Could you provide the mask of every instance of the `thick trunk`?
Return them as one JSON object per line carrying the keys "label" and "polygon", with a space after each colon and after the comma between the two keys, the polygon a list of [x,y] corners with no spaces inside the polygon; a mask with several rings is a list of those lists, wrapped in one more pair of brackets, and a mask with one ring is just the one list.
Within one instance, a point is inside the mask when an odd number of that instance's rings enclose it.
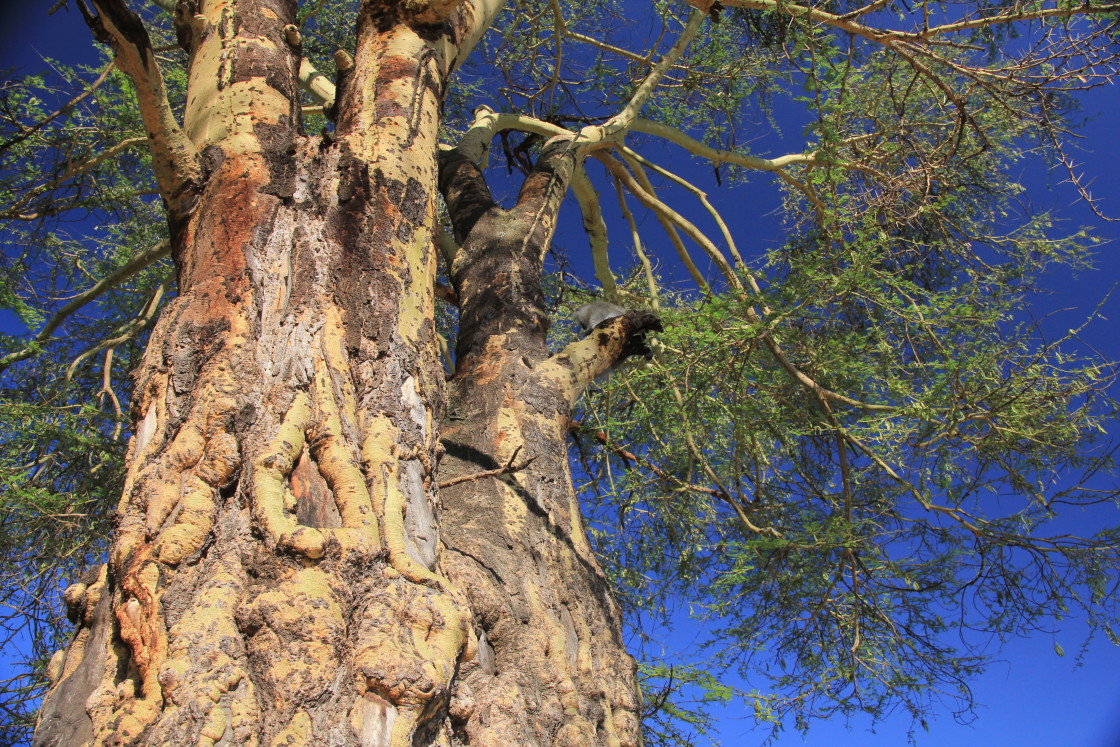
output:
{"label": "thick trunk", "polygon": [[373,100],[374,122],[341,122],[334,142],[300,136],[294,78],[297,57],[282,33],[294,14],[287,2],[205,3],[190,25],[191,85],[183,130],[202,165],[202,185],[166,177],[181,294],[163,314],[137,378],[135,439],[107,576],[69,595],[87,618],[44,708],[37,739],[42,743],[264,743],[409,744],[416,732],[437,732],[459,660],[474,655],[473,634],[465,600],[435,571],[434,468],[443,390],[433,323],[435,143],[445,60],[407,23],[366,30],[344,101]]}
{"label": "thick trunk", "polygon": [[[138,422],[107,582],[96,594],[111,598],[113,634],[65,669],[96,686],[43,713],[87,711],[89,724],[59,744],[102,743],[302,743],[325,738],[336,744],[404,744],[446,701],[460,656],[470,653],[470,617],[463,600],[432,569],[435,562],[432,476],[442,389],[431,321],[431,194],[392,179],[367,177],[369,163],[347,148],[293,138],[280,163],[252,154],[224,158],[210,175],[197,212],[180,241],[181,296],[164,313],[139,373],[135,401]],[[50,722],[45,720],[39,736],[49,744]],[[92,631],[99,623],[100,604],[93,609]]]}
{"label": "thick trunk", "polygon": [[443,154],[442,187],[462,246],[452,265],[452,278],[461,308],[456,373],[451,381],[441,469],[444,571],[467,595],[479,626],[479,657],[464,668],[451,713],[462,743],[537,745],[636,745],[639,741],[639,709],[634,662],[624,649],[618,612],[602,572],[588,542],[570,476],[566,440],[572,406],[585,385],[623,357],[626,344],[656,323],[648,314],[630,314],[612,327],[551,357],[545,343],[548,321],[541,284],[542,267],[559,205],[577,158],[571,142],[561,140],[547,145],[513,209],[495,206],[476,167],[457,153]]}
{"label": "thick trunk", "polygon": [[[158,323],[137,378],[128,476],[108,566],[66,593],[81,622],[74,643],[57,661],[35,740],[40,744],[309,744],[352,745],[636,744],[638,730],[634,666],[621,644],[617,615],[583,531],[568,474],[564,439],[570,405],[582,385],[575,369],[601,370],[620,355],[619,330],[548,359],[539,289],[540,260],[513,251],[511,241],[475,254],[478,268],[459,270],[456,281],[465,298],[462,366],[453,383],[441,477],[435,474],[445,393],[433,320],[436,141],[440,101],[458,44],[475,39],[493,4],[465,2],[439,27],[458,3],[430,3],[419,23],[364,7],[355,62],[338,91],[338,125],[333,140],[300,134],[295,86],[298,54],[285,30],[294,9],[282,0],[203,1],[184,32],[193,56],[184,128],[168,130],[160,111],[145,111],[171,220],[180,292]],[[118,0],[97,0],[122,68],[148,85],[157,110],[162,89]],[[532,464],[500,479],[465,479],[445,490],[442,562],[436,485],[510,459],[515,452]],[[485,313],[471,323],[488,274],[511,316]],[[542,253],[552,226],[521,222],[525,241]]]}

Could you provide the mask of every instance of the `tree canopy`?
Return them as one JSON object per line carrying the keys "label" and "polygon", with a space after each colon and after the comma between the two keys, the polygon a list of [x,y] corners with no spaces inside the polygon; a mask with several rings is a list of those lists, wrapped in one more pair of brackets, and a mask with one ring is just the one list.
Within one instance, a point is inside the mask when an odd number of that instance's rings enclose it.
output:
{"label": "tree canopy", "polygon": [[[625,364],[597,382],[580,406],[569,453],[583,508],[642,663],[649,744],[684,743],[708,725],[704,701],[739,700],[762,725],[804,728],[815,718],[970,709],[969,680],[989,663],[997,642],[1077,616],[1115,644],[1120,525],[1114,453],[1115,365],[1086,343],[1086,330],[1108,328],[1093,300],[1059,331],[1037,320],[1036,303],[1058,266],[1089,273],[1100,232],[1066,224],[1029,191],[1031,172],[1049,169],[1096,209],[1073,156],[1080,96],[1117,76],[1120,5],[1098,2],[864,2],[525,0],[509,3],[457,73],[444,105],[443,142],[481,159],[498,201],[512,196],[550,137],[600,138],[577,172],[550,255],[546,288],[555,350],[578,334],[565,320],[576,306],[597,298],[658,313],[663,327],[648,361]],[[0,91],[0,306],[19,318],[0,339],[0,558],[5,640],[32,642],[32,667],[0,693],[8,741],[25,735],[53,653],[70,633],[59,591],[102,557],[120,493],[129,422],[129,378],[162,305],[176,293],[166,219],[134,83],[106,53],[93,65],[47,60],[42,74],[7,76]],[[335,80],[346,72],[358,3],[318,0],[299,7],[305,132],[330,138]],[[187,54],[177,46],[171,0],[133,1],[148,28],[173,112],[185,107]],[[682,603],[710,622],[702,656],[685,666],[663,658],[646,631],[678,621]],[[446,288],[438,322],[452,370],[458,311]],[[763,243],[751,227],[778,224],[781,240]],[[445,277],[456,248],[449,216],[445,226]]]}

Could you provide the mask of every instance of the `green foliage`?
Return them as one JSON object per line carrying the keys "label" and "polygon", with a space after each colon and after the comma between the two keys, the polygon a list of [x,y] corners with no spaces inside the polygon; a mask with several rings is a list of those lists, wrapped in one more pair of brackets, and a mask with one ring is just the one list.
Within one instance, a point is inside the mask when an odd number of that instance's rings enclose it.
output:
{"label": "green foliage", "polygon": [[[1103,426],[1115,413],[1103,390],[1112,382],[1097,360],[1062,351],[1065,342],[1041,344],[1027,326],[1014,324],[1015,303],[1006,294],[1007,284],[965,275],[936,289],[923,289],[896,273],[881,272],[882,256],[871,244],[853,247],[852,264],[832,273],[814,262],[778,282],[763,301],[775,311],[767,323],[750,322],[744,301],[725,294],[665,310],[667,353],[659,365],[616,374],[586,406],[582,430],[603,436],[581,442],[601,454],[597,465],[584,461],[598,497],[596,545],[608,561],[622,602],[634,617],[670,618],[666,600],[681,595],[700,605],[713,624],[710,653],[752,682],[763,676],[775,690],[768,706],[803,723],[808,717],[865,711],[880,717],[900,704],[917,717],[939,699],[967,708],[967,678],[982,669],[987,641],[1027,631],[1076,608],[1093,623],[1107,626],[1115,615],[1116,551],[1111,530],[1078,539],[1055,527],[1060,504],[1095,505],[1102,496],[1069,478],[1107,468]],[[761,335],[774,334],[800,368],[830,390],[858,394],[875,408],[851,407],[814,398],[767,355]],[[951,646],[947,630],[975,631]]]}
{"label": "green foliage", "polygon": [[[122,486],[128,406],[128,374],[138,363],[147,327],[132,321],[172,273],[165,259],[122,276],[91,302],[55,317],[76,297],[167,237],[166,220],[156,192],[144,133],[127,78],[117,71],[48,62],[51,74],[7,80],[0,93],[0,300],[6,334],[0,335],[0,512],[0,647],[13,678],[0,684],[0,744],[25,743],[52,653],[63,646],[72,629],[62,610],[61,591],[88,568],[102,562]],[[182,101],[186,76],[169,54],[165,71],[173,99]],[[156,43],[171,37],[166,23]]]}
{"label": "green foliage", "polygon": [[[990,659],[992,642],[1033,631],[1075,613],[1112,640],[1117,611],[1116,474],[1108,432],[1116,418],[1115,367],[1080,341],[1081,327],[1047,339],[1031,316],[1031,304],[1045,274],[1058,264],[1084,271],[1098,242],[1087,231],[1060,232],[1052,215],[1021,206],[1023,188],[1009,176],[1011,167],[1033,158],[1061,160],[1057,135],[1075,106],[1062,85],[1044,95],[1025,95],[1015,76],[972,72],[992,56],[988,46],[947,48],[924,72],[890,49],[856,44],[832,30],[791,27],[778,38],[809,119],[806,130],[816,162],[792,171],[785,181],[787,239],[750,275],[743,269],[708,296],[663,291],[658,301],[666,329],[657,363],[614,373],[584,404],[579,452],[597,549],[604,558],[633,627],[670,623],[681,615],[673,600],[690,599],[690,616],[705,621],[707,671],[733,671],[764,691],[736,696],[754,704],[757,722],[806,728],[811,719],[867,713],[876,719],[901,708],[918,722],[934,708],[965,712],[972,706],[968,682]],[[1090,512],[1101,530],[1087,537],[1070,530],[1068,512]],[[662,662],[662,652],[642,646],[649,662]]]}

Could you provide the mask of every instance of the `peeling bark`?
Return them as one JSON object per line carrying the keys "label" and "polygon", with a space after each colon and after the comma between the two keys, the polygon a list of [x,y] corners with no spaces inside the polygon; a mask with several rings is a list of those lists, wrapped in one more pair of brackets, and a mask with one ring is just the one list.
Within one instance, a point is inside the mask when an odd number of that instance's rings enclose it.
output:
{"label": "peeling bark", "polygon": [[[337,93],[336,138],[307,137],[298,124],[299,49],[290,38],[295,6],[287,0],[203,0],[178,6],[191,15],[182,37],[191,50],[188,99],[181,129],[155,103],[153,153],[168,156],[165,185],[180,292],[158,322],[136,379],[129,464],[108,564],[99,576],[67,593],[80,617],[74,641],[51,667],[57,678],[43,706],[35,744],[364,745],[628,745],[638,743],[638,706],[633,663],[622,646],[616,609],[586,538],[568,474],[564,441],[571,404],[588,381],[618,361],[645,323],[630,314],[553,357],[546,349],[540,266],[577,152],[564,140],[550,144],[511,212],[490,205],[465,234],[453,278],[464,311],[458,371],[446,393],[434,320],[438,123],[446,79],[499,7],[486,1],[363,4],[354,67]],[[95,0],[118,55],[137,56],[129,72],[139,89],[159,77],[136,28],[114,21],[128,11],[120,0]],[[455,484],[437,501],[438,476],[477,472],[519,450],[535,459],[523,471]],[[184,167],[166,145],[177,138],[196,153]],[[449,198],[456,215],[467,202]]]}

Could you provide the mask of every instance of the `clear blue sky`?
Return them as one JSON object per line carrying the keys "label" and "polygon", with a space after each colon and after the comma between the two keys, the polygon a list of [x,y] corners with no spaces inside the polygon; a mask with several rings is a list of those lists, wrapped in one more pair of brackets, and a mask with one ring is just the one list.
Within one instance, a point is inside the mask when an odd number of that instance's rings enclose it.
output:
{"label": "clear blue sky", "polygon": [[[930,720],[930,733],[917,733],[918,744],[927,747],[986,747],[1050,745],[1065,747],[1120,747],[1120,649],[1100,639],[1092,644],[1078,662],[1078,650],[1085,634],[1075,620],[1056,633],[1010,643],[987,674],[973,683],[978,719],[969,726],[957,725],[947,713]],[[40,71],[42,55],[71,61],[95,59],[90,37],[75,7],[46,17],[47,0],[0,0],[0,69],[15,67],[20,74]],[[1083,97],[1084,114],[1089,118],[1080,160],[1105,213],[1120,218],[1120,88],[1107,86]],[[1096,272],[1052,277],[1053,294],[1044,300],[1043,313],[1069,308],[1046,322],[1058,330],[1075,326],[1120,279],[1120,243],[1102,247]],[[905,744],[910,718],[902,716],[877,726],[873,735],[867,722],[816,724],[806,738],[790,731],[777,740],[780,747],[888,746]],[[1066,175],[1038,170],[1022,175],[1040,208],[1056,208],[1069,220],[1068,226],[1096,225],[1098,235],[1120,240],[1120,224],[1103,224],[1076,201],[1074,190],[1061,184]],[[777,206],[777,190],[763,180],[756,180],[759,192],[749,198],[759,211],[732,210],[725,214],[739,216],[736,234],[743,238],[743,251],[760,250],[780,239],[780,226],[765,214]],[[743,711],[731,708],[721,712],[720,730],[725,745],[757,745],[762,735]],[[755,151],[766,156],[801,150],[803,145],[796,127],[788,128],[779,139],[765,132],[765,123],[759,123]],[[1085,339],[1113,359],[1120,359],[1120,337],[1111,321],[1091,327]],[[1105,314],[1110,320],[1120,320],[1119,296],[1108,303]],[[691,634],[683,629],[669,643],[685,647]],[[1053,649],[1056,641],[1067,651],[1062,658]]]}

